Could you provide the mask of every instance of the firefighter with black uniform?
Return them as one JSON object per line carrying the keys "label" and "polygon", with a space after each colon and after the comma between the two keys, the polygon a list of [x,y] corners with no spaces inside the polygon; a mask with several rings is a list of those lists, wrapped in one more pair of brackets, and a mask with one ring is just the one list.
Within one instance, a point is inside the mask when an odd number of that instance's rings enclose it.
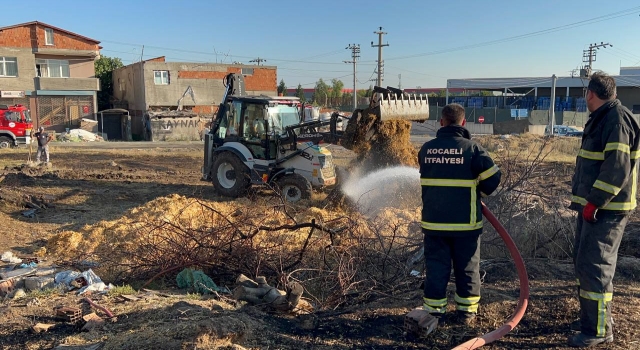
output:
{"label": "firefighter with black uniform", "polygon": [[572,201],[570,208],[579,212],[574,247],[574,265],[579,287],[580,319],[572,324],[572,328],[581,332],[568,338],[569,345],[575,347],[591,347],[599,344],[613,342],[611,307],[613,287],[612,283],[616,266],[618,249],[631,211],[636,207],[638,164],[637,160],[640,156],[640,127],[637,118],[616,99],[616,89],[615,80],[606,74],[594,73],[590,78],[587,94],[587,107],[591,113],[586,124],[572,182]]}
{"label": "firefighter with black uniform", "polygon": [[423,310],[434,316],[439,317],[446,313],[447,301],[446,291],[452,265],[454,272],[456,288],[455,300],[457,321],[469,325],[477,314],[480,297],[480,276],[479,272],[480,252],[480,238],[483,228],[483,222],[481,210],[481,197],[493,193],[500,183],[501,173],[487,152],[478,144],[470,139],[471,135],[465,127],[465,110],[460,104],[449,104],[442,109],[441,127],[437,133],[436,138],[425,143],[418,154],[422,189],[422,230],[424,234],[424,252],[427,275],[424,286]]}

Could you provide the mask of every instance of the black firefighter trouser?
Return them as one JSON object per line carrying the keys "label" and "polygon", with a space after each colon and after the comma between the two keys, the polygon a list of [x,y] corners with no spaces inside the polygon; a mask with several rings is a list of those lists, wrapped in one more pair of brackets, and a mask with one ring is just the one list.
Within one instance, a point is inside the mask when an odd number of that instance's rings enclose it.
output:
{"label": "black firefighter trouser", "polygon": [[578,291],[580,307],[581,332],[591,336],[604,337],[612,334],[611,315],[611,304],[613,293],[613,286],[612,282],[616,267],[618,251],[625,227],[630,217],[626,214],[616,214],[600,210],[597,216],[598,221],[594,223],[585,222],[579,213],[578,217],[574,248],[574,262],[575,272],[578,284]]}
{"label": "black firefighter trouser", "polygon": [[467,237],[446,237],[425,235],[424,242],[424,250],[426,270],[426,278],[424,286],[424,301],[423,308],[431,313],[446,313],[447,300],[446,291],[453,261],[453,265],[456,287],[456,293],[455,298],[457,310],[468,312],[477,313],[480,296],[480,276],[479,272],[480,252],[480,234]]}

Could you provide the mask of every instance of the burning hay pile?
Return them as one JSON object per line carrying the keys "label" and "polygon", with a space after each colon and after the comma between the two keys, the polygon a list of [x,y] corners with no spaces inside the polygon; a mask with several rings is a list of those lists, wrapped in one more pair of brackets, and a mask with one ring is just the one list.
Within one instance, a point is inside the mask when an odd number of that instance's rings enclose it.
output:
{"label": "burning hay pile", "polygon": [[357,157],[353,165],[360,168],[366,173],[379,169],[400,165],[417,166],[417,150],[411,145],[410,138],[411,122],[403,120],[380,121],[375,113],[370,113],[369,108],[355,113],[351,120],[357,120],[357,123],[348,123],[342,142],[342,146],[355,152]]}

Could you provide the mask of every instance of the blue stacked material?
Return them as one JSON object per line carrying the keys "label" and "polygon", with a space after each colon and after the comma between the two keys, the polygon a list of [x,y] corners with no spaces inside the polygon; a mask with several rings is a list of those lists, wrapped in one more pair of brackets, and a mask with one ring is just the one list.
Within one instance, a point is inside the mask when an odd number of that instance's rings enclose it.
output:
{"label": "blue stacked material", "polygon": [[563,103],[563,110],[568,111],[569,111],[573,110],[574,106],[573,105],[573,98],[571,97],[566,97],[564,102]]}
{"label": "blue stacked material", "polygon": [[578,112],[586,112],[587,110],[587,106],[585,98],[577,98],[576,101],[576,105],[575,110]]}
{"label": "blue stacked material", "polygon": [[550,108],[550,98],[548,97],[539,97],[537,101],[536,108],[540,110],[546,110]]}
{"label": "blue stacked material", "polygon": [[483,97],[472,97],[466,102],[468,103],[468,107],[473,108],[483,108],[484,104]]}
{"label": "blue stacked material", "polygon": [[519,102],[519,107],[522,109],[533,109],[535,105],[534,97],[530,96],[525,96],[524,98],[523,96]]}
{"label": "blue stacked material", "polygon": [[460,104],[462,106],[466,106],[466,98],[462,97],[454,97],[451,102],[453,103]]}

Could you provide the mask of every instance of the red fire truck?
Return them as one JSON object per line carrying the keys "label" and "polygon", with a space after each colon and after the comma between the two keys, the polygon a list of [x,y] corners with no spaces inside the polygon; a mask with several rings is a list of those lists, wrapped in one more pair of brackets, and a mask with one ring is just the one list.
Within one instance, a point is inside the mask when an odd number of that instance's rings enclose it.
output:
{"label": "red fire truck", "polygon": [[21,144],[28,144],[32,141],[30,135],[33,128],[29,109],[22,105],[14,105],[10,106],[6,105],[0,105],[0,149],[2,149],[17,146]]}

